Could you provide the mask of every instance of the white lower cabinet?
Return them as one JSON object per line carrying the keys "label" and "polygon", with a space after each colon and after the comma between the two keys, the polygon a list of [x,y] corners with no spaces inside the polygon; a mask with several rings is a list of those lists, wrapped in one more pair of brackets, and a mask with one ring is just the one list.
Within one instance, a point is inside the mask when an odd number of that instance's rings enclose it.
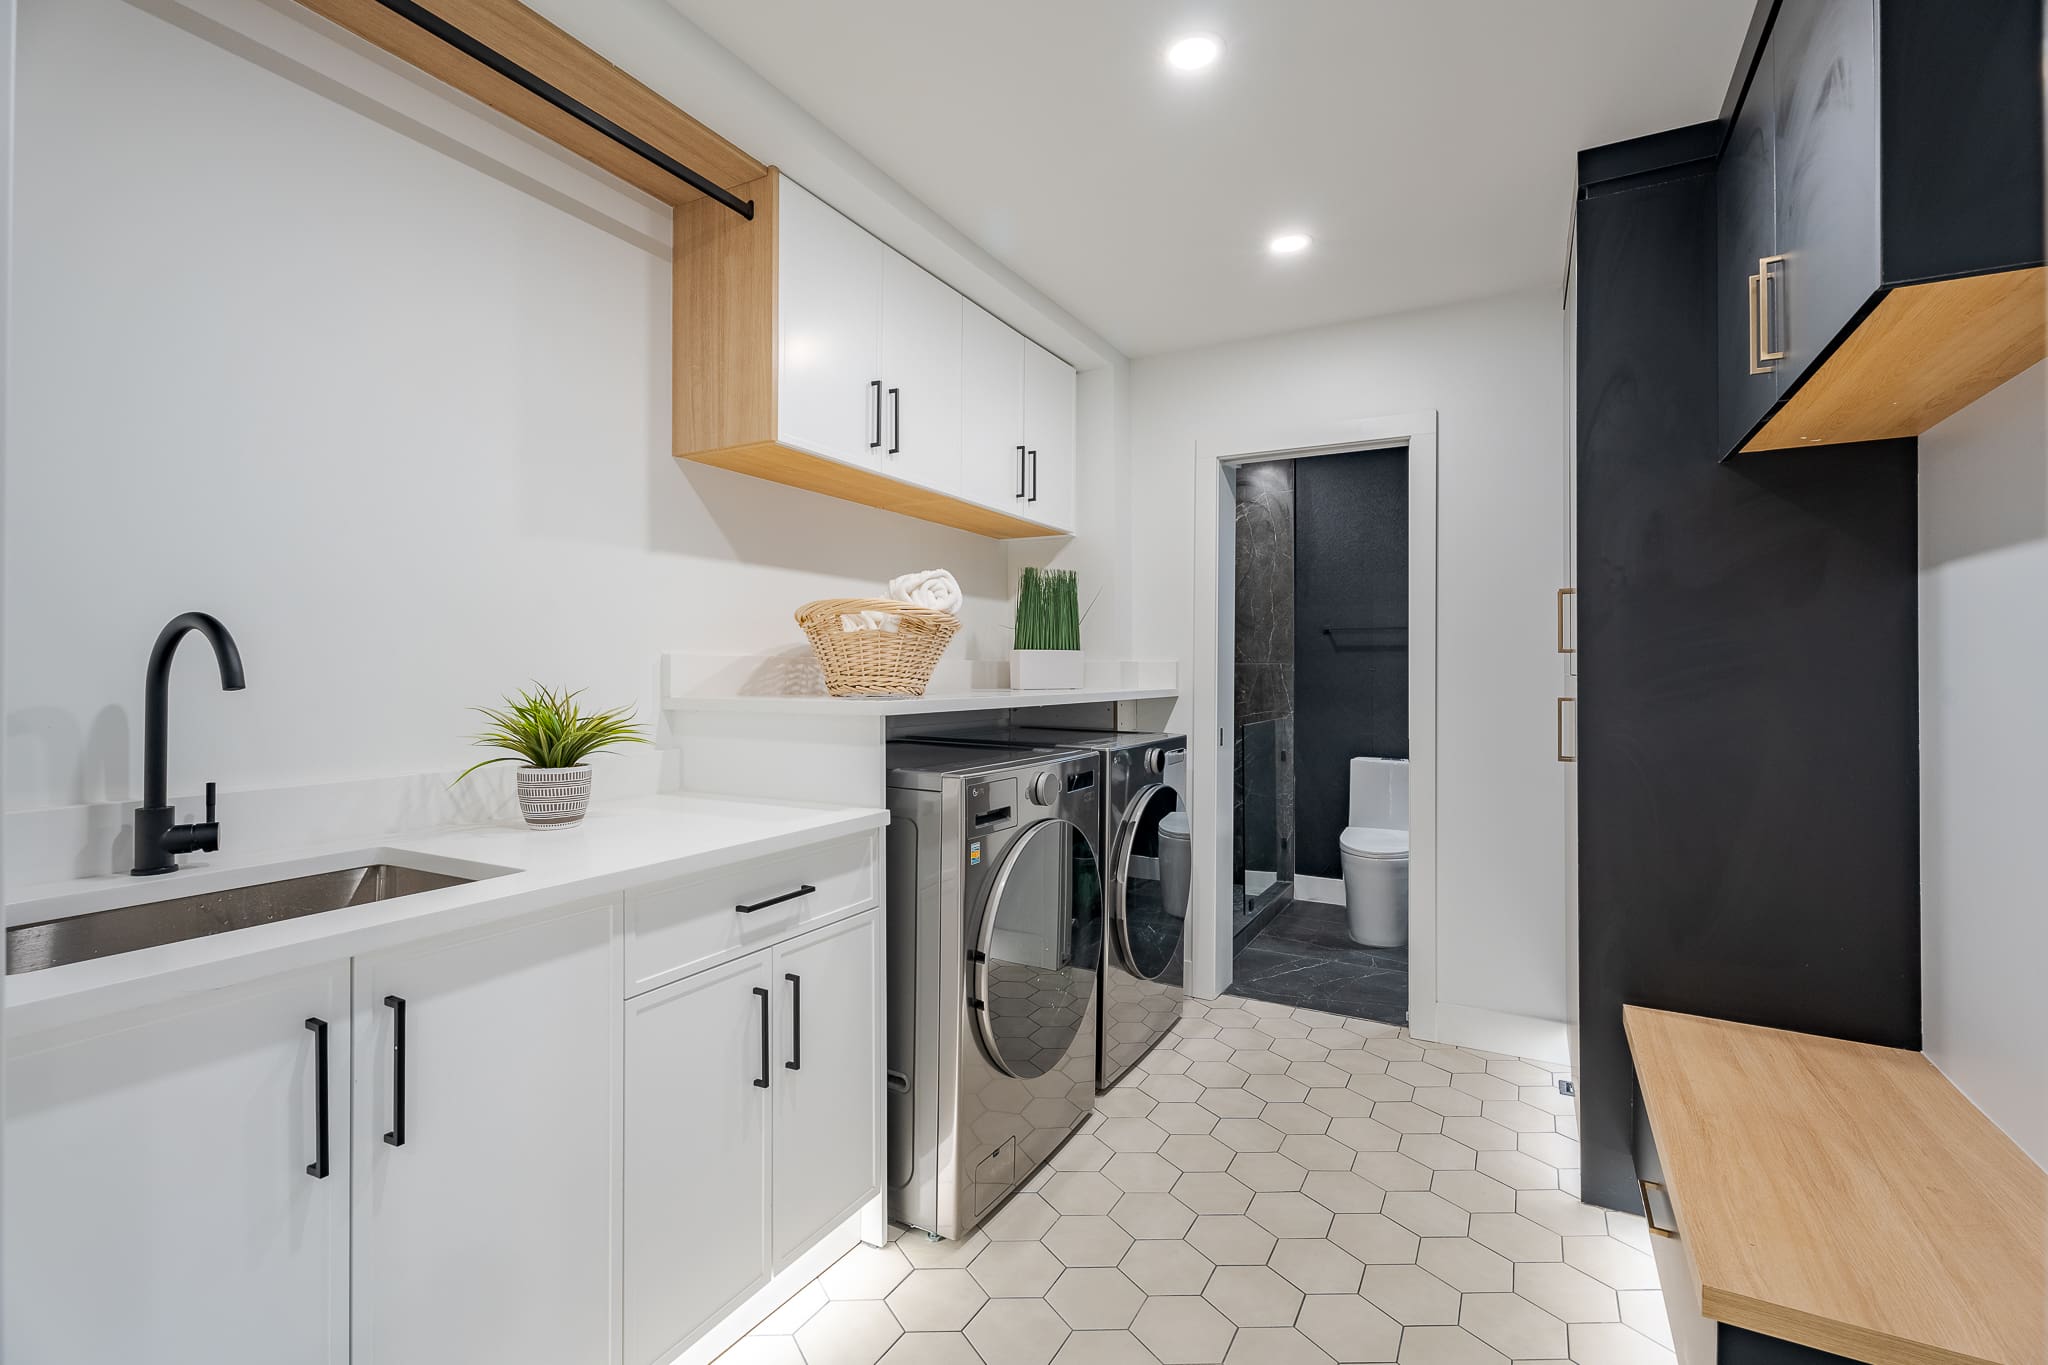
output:
{"label": "white lower cabinet", "polygon": [[627,1365],[655,1365],[695,1340],[880,1191],[880,943],[876,911],[868,910],[626,1001],[624,1355]]}
{"label": "white lower cabinet", "polygon": [[877,1029],[883,972],[877,916],[872,911],[796,939],[773,950],[773,975],[784,1011],[776,1028],[786,1050],[774,1072],[772,1084],[773,1249],[778,1269],[852,1214],[879,1189],[881,1177],[880,1114],[883,1066]]}
{"label": "white lower cabinet", "polygon": [[766,1283],[772,1270],[769,1243],[768,1105],[765,1064],[770,1045],[770,954],[763,950],[631,1000],[626,1003],[625,1264],[625,1360],[632,1365],[662,1360]]}
{"label": "white lower cabinet", "polygon": [[356,959],[354,1358],[377,1365],[441,1365],[458,1360],[490,1361],[494,1365],[600,1365],[619,1356],[615,1334],[618,972],[614,904],[602,903],[558,912],[483,933]]}
{"label": "white lower cabinet", "polygon": [[[148,1362],[159,1365],[340,1365],[349,1359],[349,966],[341,962],[25,1040],[7,1056],[5,1185],[0,1195],[5,1271],[0,1357],[11,1362]],[[323,1031],[327,1162],[320,1164]]]}

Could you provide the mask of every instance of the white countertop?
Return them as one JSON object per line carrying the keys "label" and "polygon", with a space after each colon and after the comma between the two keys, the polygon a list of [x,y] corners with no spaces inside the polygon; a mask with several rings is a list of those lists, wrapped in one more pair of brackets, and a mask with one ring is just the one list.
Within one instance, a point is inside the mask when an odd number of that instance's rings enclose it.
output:
{"label": "white countertop", "polygon": [[932,691],[921,697],[832,697],[828,695],[675,695],[665,702],[666,708],[679,711],[878,716],[997,710],[1176,698],[1179,694],[1175,687],[1093,687],[1070,690],[977,689],[957,691]]}
{"label": "white countertop", "polygon": [[746,860],[886,825],[887,813],[878,809],[673,795],[596,804],[581,825],[540,831],[513,823],[436,832],[376,843],[237,857],[218,854],[187,858],[180,872],[146,880],[115,874],[26,888],[7,906],[7,922],[19,924],[384,861],[399,861],[460,874],[506,872],[450,887],[7,977],[4,1004],[11,1036],[436,935],[474,927],[585,896],[600,897],[629,886],[690,876]]}

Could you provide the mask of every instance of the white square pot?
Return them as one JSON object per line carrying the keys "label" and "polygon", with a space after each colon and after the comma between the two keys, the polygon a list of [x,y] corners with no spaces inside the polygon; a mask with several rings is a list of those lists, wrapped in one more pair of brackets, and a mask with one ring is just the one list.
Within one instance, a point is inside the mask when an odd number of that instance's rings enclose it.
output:
{"label": "white square pot", "polygon": [[1083,650],[1017,650],[1010,651],[1010,686],[1016,690],[1073,690],[1083,687],[1085,675]]}

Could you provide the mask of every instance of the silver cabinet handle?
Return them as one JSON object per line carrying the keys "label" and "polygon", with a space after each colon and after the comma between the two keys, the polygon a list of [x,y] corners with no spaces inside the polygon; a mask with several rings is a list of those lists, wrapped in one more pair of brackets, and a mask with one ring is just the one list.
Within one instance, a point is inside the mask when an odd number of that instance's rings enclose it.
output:
{"label": "silver cabinet handle", "polygon": [[1556,702],[1556,760],[1562,763],[1574,763],[1578,761],[1576,751],[1568,755],[1565,751],[1565,711],[1568,703],[1575,709],[1577,699],[1573,697],[1557,697]]}

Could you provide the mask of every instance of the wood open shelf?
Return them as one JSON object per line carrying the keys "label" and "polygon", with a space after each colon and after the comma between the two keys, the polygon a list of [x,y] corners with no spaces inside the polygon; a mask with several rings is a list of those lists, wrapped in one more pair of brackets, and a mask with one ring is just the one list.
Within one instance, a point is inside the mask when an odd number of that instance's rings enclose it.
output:
{"label": "wood open shelf", "polygon": [[2044,1261],[2044,1225],[2048,1225],[2048,1176],[1920,1053],[1630,1006],[1625,1009],[1626,1030],[1684,1248],[1700,1290],[1704,1317],[1875,1365],[2035,1365],[2048,1358],[2048,1261]]}
{"label": "wood open shelf", "polygon": [[[721,187],[729,189],[764,175],[763,165],[518,0],[425,0],[431,12]],[[300,0],[300,4],[572,151],[667,204],[708,203],[699,191],[373,0]]]}
{"label": "wood open shelf", "polygon": [[2037,267],[1899,287],[1890,291],[1741,449],[1747,452],[1917,436],[2048,356],[2048,289],[2044,289],[2044,268]]}

